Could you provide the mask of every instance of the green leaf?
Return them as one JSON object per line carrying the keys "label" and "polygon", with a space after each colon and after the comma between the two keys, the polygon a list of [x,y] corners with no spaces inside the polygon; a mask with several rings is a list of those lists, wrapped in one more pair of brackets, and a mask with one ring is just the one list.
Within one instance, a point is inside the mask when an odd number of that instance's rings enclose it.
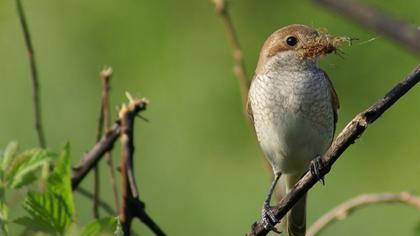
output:
{"label": "green leaf", "polygon": [[56,193],[47,192],[43,193],[34,192],[30,191],[28,194],[23,206],[29,216],[25,216],[14,221],[17,223],[23,225],[31,229],[53,234],[58,235],[62,235],[68,227],[72,222],[72,215],[62,196]]}
{"label": "green leaf", "polygon": [[9,142],[9,143],[6,147],[6,148],[2,153],[0,156],[2,160],[1,165],[1,169],[5,170],[13,158],[16,154],[18,147],[18,146],[17,142]]}
{"label": "green leaf", "polygon": [[8,176],[9,182],[9,186],[12,188],[19,188],[23,186],[27,185],[31,183],[38,178],[38,172],[46,165],[50,165],[50,164],[54,158],[54,154],[48,152],[43,150],[31,150],[20,155],[19,159],[18,164],[16,164],[12,172],[11,176]]}
{"label": "green leaf", "polygon": [[104,236],[106,235],[113,236],[117,228],[118,221],[118,217],[105,217],[107,218],[102,218],[94,221],[90,223],[83,228],[81,233],[80,236],[95,236],[99,235]]}
{"label": "green leaf", "polygon": [[7,205],[3,202],[0,202],[0,235],[4,235],[7,236],[8,234],[8,209]]}
{"label": "green leaf", "polygon": [[[14,222],[26,226],[32,230],[44,232],[57,235],[63,235],[73,222],[74,211],[74,205],[70,179],[69,145],[66,145],[59,157],[52,173],[48,178],[46,191],[42,193],[31,191],[28,194],[23,205],[24,208],[29,215],[18,219]],[[44,162],[38,160],[46,160],[38,156],[38,158],[33,158],[25,164],[20,164],[20,169],[26,166],[36,168],[36,169],[45,168]],[[27,178],[30,178],[30,175],[23,175]],[[31,173],[31,171],[27,171],[26,173]]]}
{"label": "green leaf", "polygon": [[71,215],[73,215],[75,211],[73,198],[73,194],[71,184],[71,173],[70,169],[69,150],[69,144],[66,144],[58,159],[53,172],[48,179],[48,184],[47,191],[53,192],[61,195],[63,198],[69,210]]}

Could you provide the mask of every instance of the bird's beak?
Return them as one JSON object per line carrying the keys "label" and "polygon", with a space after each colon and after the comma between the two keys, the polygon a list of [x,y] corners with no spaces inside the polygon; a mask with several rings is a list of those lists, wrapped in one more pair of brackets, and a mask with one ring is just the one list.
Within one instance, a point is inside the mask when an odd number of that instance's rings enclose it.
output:
{"label": "bird's beak", "polygon": [[318,33],[310,36],[306,38],[305,43],[302,47],[302,58],[316,58],[323,55],[329,54],[333,52],[337,52],[338,48],[344,43],[348,43],[351,44],[352,38],[345,36],[332,36],[326,33],[318,32]]}

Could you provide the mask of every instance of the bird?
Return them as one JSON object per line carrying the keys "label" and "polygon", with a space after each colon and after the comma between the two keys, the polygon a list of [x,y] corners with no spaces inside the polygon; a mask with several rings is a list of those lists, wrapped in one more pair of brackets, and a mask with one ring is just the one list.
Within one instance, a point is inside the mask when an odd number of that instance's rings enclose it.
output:
{"label": "bird", "polygon": [[[281,176],[282,176],[281,186],[286,192],[292,188],[304,173],[309,170],[323,181],[318,173],[323,163],[321,157],[331,144],[334,136],[338,116],[339,100],[332,83],[325,71],[320,68],[318,62],[323,55],[338,51],[338,46],[349,39],[345,37],[333,37],[319,30],[300,24],[294,24],[283,27],[271,34],[265,42],[261,50],[257,66],[248,93],[247,112],[252,123],[260,146],[274,173],[274,177],[262,209],[262,221],[265,228],[280,233],[275,226],[277,223],[270,203],[273,192]],[[294,236],[300,236],[305,235],[306,227],[306,194],[294,205],[284,220],[287,235]]]}

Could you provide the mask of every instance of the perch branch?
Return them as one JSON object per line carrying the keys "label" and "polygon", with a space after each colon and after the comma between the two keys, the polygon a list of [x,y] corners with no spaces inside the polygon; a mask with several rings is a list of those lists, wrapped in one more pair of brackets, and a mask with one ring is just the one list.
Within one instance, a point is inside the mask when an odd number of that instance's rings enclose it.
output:
{"label": "perch branch", "polygon": [[420,198],[416,196],[406,192],[396,194],[390,193],[368,194],[364,194],[351,199],[339,205],[325,214],[314,223],[306,233],[306,236],[314,236],[316,235],[336,221],[341,220],[345,218],[354,211],[367,206],[380,203],[400,203],[415,207],[420,211]]}
{"label": "perch branch", "polygon": [[124,234],[125,236],[130,234],[131,223],[133,218],[137,217],[157,235],[165,235],[156,223],[149,217],[145,211],[145,204],[140,200],[137,187],[135,181],[133,171],[133,158],[134,148],[133,139],[134,119],[136,118],[137,114],[136,110],[140,108],[144,110],[146,108],[147,102],[142,99],[133,99],[129,95],[130,103],[127,105],[124,104],[120,110],[119,115],[121,122],[121,162],[120,166],[121,172],[122,204],[120,209],[119,218],[121,222]]}
{"label": "perch branch", "polygon": [[247,96],[250,84],[246,71],[245,66],[243,55],[235,29],[227,8],[225,0],[213,0],[215,7],[216,12],[221,18],[224,24],[228,39],[232,52],[232,56],[234,60],[234,73],[239,81],[240,89],[241,96],[244,109],[244,111],[246,110]]}
{"label": "perch branch", "polygon": [[[369,124],[373,123],[379,117],[401,97],[420,81],[420,65],[418,65],[404,80],[400,82],[382,98],[366,110],[360,113],[351,121],[347,125],[336,138],[322,158],[324,164],[320,171],[321,177],[325,176],[329,172],[331,167],[344,151],[360,137],[367,128]],[[309,172],[306,173],[296,184],[291,190],[278,204],[275,208],[274,213],[278,222],[281,220],[292,207],[308,190],[314,186],[318,179]],[[261,220],[252,225],[250,232],[246,235],[253,236],[267,235],[269,231],[263,227]]]}
{"label": "perch branch", "polygon": [[403,21],[388,17],[385,14],[378,10],[354,0],[312,0],[315,2],[325,6],[338,13],[347,16],[348,18],[357,22],[363,26],[367,27],[377,32],[389,37],[395,41],[401,44],[411,51],[415,52],[416,54],[420,54],[420,31],[414,25],[410,25]]}
{"label": "perch branch", "polygon": [[27,53],[28,58],[30,66],[32,87],[32,95],[34,114],[34,127],[36,131],[39,144],[41,148],[46,148],[46,143],[42,124],[41,113],[41,106],[39,92],[40,94],[40,89],[37,69],[35,55],[34,47],[33,46],[29,29],[21,0],[16,0],[17,11],[19,18],[21,27],[23,32]]}

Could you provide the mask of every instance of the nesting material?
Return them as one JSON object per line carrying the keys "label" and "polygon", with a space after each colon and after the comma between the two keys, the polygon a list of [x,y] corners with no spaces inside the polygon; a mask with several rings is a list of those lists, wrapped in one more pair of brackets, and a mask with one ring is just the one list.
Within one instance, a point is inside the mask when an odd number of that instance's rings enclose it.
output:
{"label": "nesting material", "polygon": [[316,56],[320,56],[332,53],[340,52],[339,47],[346,43],[351,46],[352,38],[345,36],[332,36],[324,30],[318,30],[318,35],[312,38],[306,40],[305,44],[302,48],[302,58],[315,58]]}

